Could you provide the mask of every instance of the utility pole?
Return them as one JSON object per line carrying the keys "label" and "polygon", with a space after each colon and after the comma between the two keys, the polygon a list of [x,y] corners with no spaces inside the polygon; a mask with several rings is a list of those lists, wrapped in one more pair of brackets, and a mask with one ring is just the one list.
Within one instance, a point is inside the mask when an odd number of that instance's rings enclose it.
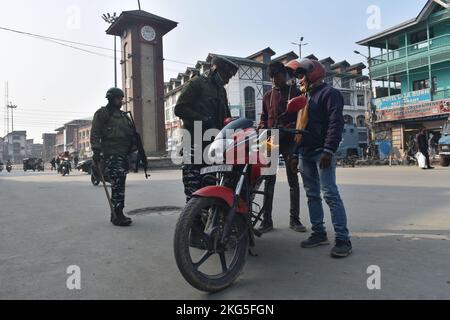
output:
{"label": "utility pole", "polygon": [[9,111],[10,109],[8,108],[9,102],[9,84],[7,81],[5,84],[5,103],[4,107],[5,119],[5,136],[10,133],[9,118]]}
{"label": "utility pole", "polygon": [[138,3],[139,11],[141,11],[141,7],[140,0],[138,0]]}
{"label": "utility pole", "polygon": [[[117,89],[118,86],[117,75],[117,38],[118,37],[114,36],[114,85]],[[118,17],[115,11],[112,15],[109,13],[104,14],[102,15],[102,19],[106,22],[110,24],[112,24],[116,21]]]}
{"label": "utility pole", "polygon": [[19,107],[16,105],[9,104],[8,103],[7,108],[11,110],[11,118],[12,128],[11,132],[14,132],[14,109],[16,109]]}
{"label": "utility pole", "polygon": [[299,58],[302,59],[302,49],[303,47],[308,45],[308,43],[303,43],[304,37],[301,37],[299,43],[292,42],[291,44],[295,45],[299,47]]}
{"label": "utility pole", "polygon": [[354,53],[363,57],[367,60],[367,62],[369,70],[369,81],[370,95],[369,104],[370,118],[368,122],[367,123],[369,124],[370,128],[369,143],[372,148],[372,145],[375,141],[375,128],[377,115],[376,114],[376,107],[373,102],[374,94],[373,86],[373,82],[371,68],[372,58],[363,54],[355,49]]}

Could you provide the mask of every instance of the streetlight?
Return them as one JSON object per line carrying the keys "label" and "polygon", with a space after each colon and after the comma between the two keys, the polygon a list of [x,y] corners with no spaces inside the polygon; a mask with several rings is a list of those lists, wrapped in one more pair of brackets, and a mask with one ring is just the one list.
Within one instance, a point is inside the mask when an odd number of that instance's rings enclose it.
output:
{"label": "streetlight", "polygon": [[[114,84],[116,88],[118,86],[117,81],[117,38],[118,37],[114,36],[114,76],[115,80]],[[112,24],[116,21],[118,17],[116,13],[115,11],[112,16],[110,13],[107,13],[102,15],[102,19],[107,23]]]}
{"label": "streetlight", "polygon": [[299,57],[301,60],[302,56],[302,48],[303,46],[307,46],[309,44],[307,43],[303,43],[304,37],[301,37],[299,43],[292,42],[290,43],[299,47]]}

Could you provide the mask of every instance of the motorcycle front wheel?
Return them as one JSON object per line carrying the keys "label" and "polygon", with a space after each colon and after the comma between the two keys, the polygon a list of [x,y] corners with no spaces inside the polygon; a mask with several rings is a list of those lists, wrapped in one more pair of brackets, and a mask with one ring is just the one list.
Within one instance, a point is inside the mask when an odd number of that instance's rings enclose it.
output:
{"label": "motorcycle front wheel", "polygon": [[[224,290],[233,284],[241,273],[245,265],[249,243],[248,229],[245,220],[242,216],[236,215],[232,225],[230,239],[226,245],[222,245],[220,239],[222,238],[226,217],[230,209],[222,200],[211,198],[193,198],[187,205],[183,211],[176,226],[174,242],[174,252],[177,265],[185,280],[195,288],[201,291],[212,293]],[[193,239],[196,235],[200,240],[200,246],[193,245]]]}

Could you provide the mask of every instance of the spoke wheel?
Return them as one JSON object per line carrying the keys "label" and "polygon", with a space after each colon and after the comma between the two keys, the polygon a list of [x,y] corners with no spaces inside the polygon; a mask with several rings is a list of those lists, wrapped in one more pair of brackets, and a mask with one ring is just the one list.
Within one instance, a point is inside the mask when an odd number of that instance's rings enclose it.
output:
{"label": "spoke wheel", "polygon": [[222,244],[223,231],[226,216],[230,208],[220,199],[193,198],[188,204],[181,215],[176,228],[174,243],[175,258],[179,269],[183,276],[193,287],[206,292],[217,292],[229,287],[239,276],[245,264],[248,249],[249,237],[244,235],[247,229],[244,219],[237,215],[233,223],[228,243]]}

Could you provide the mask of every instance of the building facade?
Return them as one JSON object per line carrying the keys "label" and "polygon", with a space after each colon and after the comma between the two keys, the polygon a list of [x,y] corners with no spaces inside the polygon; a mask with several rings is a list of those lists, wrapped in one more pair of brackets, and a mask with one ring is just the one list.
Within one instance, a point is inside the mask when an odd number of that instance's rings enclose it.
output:
{"label": "building facade", "polygon": [[[84,131],[85,136],[87,131],[89,131],[89,138],[92,123],[92,119],[83,119],[81,120],[74,120],[55,130],[56,131],[55,146],[55,154],[61,154],[67,151],[72,155],[77,155],[81,152],[80,145],[80,140],[86,147],[86,137],[79,134]],[[90,148],[90,141],[89,146]]]}
{"label": "building facade", "polygon": [[[224,56],[239,65],[239,71],[236,76],[232,78],[226,87],[231,111],[233,117],[244,117],[254,120],[255,124],[259,123],[262,111],[262,102],[264,94],[272,88],[272,84],[267,72],[268,65],[273,61],[278,61],[285,64],[299,57],[293,51],[274,58],[275,52],[269,48],[267,48],[245,58],[214,54],[210,54],[205,61],[198,61],[195,68],[188,68],[185,73],[180,73],[177,78],[171,79],[165,86],[165,110],[167,143],[169,152],[181,141],[181,134],[180,129],[183,123],[174,115],[174,109],[181,92],[187,82],[196,76],[209,74],[211,57],[218,56]],[[368,77],[362,75],[362,71],[367,67],[361,63],[351,66],[347,61],[335,62],[331,57],[319,61],[327,68],[326,82],[343,92],[345,103],[345,118],[347,123],[357,125],[359,132],[360,147],[366,147],[368,138],[366,123],[366,112],[370,97],[370,93]],[[313,54],[306,58],[318,60]]]}
{"label": "building facade", "polygon": [[91,132],[92,126],[92,122],[89,122],[80,126],[78,129],[78,152],[80,160],[84,160],[85,159],[90,158],[94,155],[93,154],[90,143]]}
{"label": "building facade", "polygon": [[0,137],[0,162],[4,162],[4,158],[5,154],[4,156],[5,148],[5,142],[4,138]]}
{"label": "building facade", "polygon": [[56,135],[57,134],[51,133],[45,133],[42,135],[43,145],[43,153],[42,157],[45,162],[49,162],[55,155]]}
{"label": "building facade", "polygon": [[26,158],[26,138],[27,134],[26,131],[14,131],[6,135],[4,139],[5,140],[4,145],[4,157],[6,160],[10,159],[13,163],[18,163],[22,162],[22,160]]}
{"label": "building facade", "polygon": [[[359,42],[358,44],[368,47],[371,78],[376,85],[376,98],[373,102],[376,108],[376,140],[379,145],[389,145],[395,157],[400,159],[404,157],[420,128],[425,127],[434,135],[439,135],[443,124],[449,119],[450,113],[450,10],[435,1],[429,0],[417,17]],[[442,4],[450,4],[450,1],[446,0]]]}

